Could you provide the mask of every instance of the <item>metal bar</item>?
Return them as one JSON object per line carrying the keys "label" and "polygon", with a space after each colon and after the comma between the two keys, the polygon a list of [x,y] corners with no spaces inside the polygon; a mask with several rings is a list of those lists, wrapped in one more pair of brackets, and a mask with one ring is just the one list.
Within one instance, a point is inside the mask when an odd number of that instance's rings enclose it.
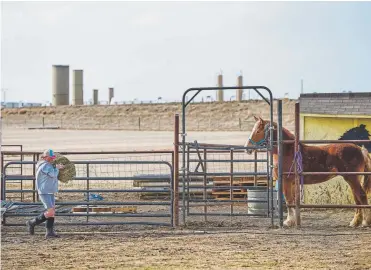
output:
{"label": "metal bar", "polygon": [[[249,159],[245,160],[241,159],[235,159],[231,161],[232,160],[223,160],[225,159],[217,160],[211,159],[207,160],[203,159],[199,160],[194,159],[190,159],[189,162],[201,162],[199,161],[210,163],[210,162],[217,163],[221,163],[225,162],[225,163],[229,162],[236,163],[241,163],[264,162],[268,162],[268,160],[266,159],[256,159],[258,160]],[[204,150],[206,150],[205,148]]]}
{"label": "metal bar", "polygon": [[260,92],[261,91],[258,91],[255,87],[254,89],[260,96],[261,98],[262,96],[262,100],[263,99],[269,104],[267,105],[271,105],[270,101],[267,100]]}
{"label": "metal bar", "polygon": [[[36,156],[37,155],[33,154],[33,162],[36,164],[33,164],[33,176],[35,176],[32,180],[32,189],[35,190],[36,190],[36,165],[37,159],[36,161]],[[33,198],[33,202],[37,201],[36,200],[36,193],[34,193],[32,194]]]}
{"label": "metal bar", "polygon": [[[211,173],[193,172],[189,172],[189,175],[202,176],[200,175],[215,176],[229,176],[232,174],[230,173]],[[268,176],[267,172],[256,172],[258,173],[250,172],[245,172],[243,173],[234,173],[234,176],[248,176],[253,175],[264,176]]]}
{"label": "metal bar", "polygon": [[[205,200],[207,200],[207,182],[207,177],[205,174],[203,177],[203,187],[204,185],[203,198]],[[206,164],[207,156],[207,151],[208,150],[204,149],[204,163],[205,173],[207,173],[207,162]],[[207,206],[205,203],[204,210],[204,222],[207,222]]]}
{"label": "metal bar", "polygon": [[[58,201],[54,204],[57,205],[106,205],[170,205],[170,202],[164,201],[166,202],[115,202],[95,201],[88,201],[90,202],[84,201],[76,201],[58,202]],[[38,205],[42,206],[43,204],[40,202],[13,202],[13,205],[27,206]]]}
{"label": "metal bar", "polygon": [[191,182],[189,175],[190,177],[190,164],[188,160],[189,160],[190,153],[188,150],[187,155],[187,177],[186,175],[187,179],[187,213],[189,213],[189,204],[190,194],[189,190],[190,186],[190,180]]}
{"label": "metal bar", "polygon": [[278,129],[277,133],[278,137],[277,139],[278,143],[278,180],[277,178],[278,184],[278,198],[279,218],[279,225],[282,229],[283,225],[283,173],[282,175],[283,169],[283,145],[282,140],[283,142],[282,119],[282,100],[278,100],[278,106],[277,110],[278,118]]}
{"label": "metal bar", "polygon": [[[370,143],[371,141],[371,140],[300,140],[300,143],[309,144],[327,144],[332,143],[336,144],[336,143],[340,144],[345,143]],[[284,140],[283,143],[286,144],[291,144],[295,142],[294,140]]]}
{"label": "metal bar", "polygon": [[[90,201],[90,183],[89,179],[87,179],[86,184],[87,182],[87,198],[89,204]],[[86,166],[87,172],[87,178],[91,178],[90,177],[90,173],[89,164],[86,164],[87,168]],[[89,222],[89,208],[88,206],[87,211],[86,222]]]}
{"label": "metal bar", "polygon": [[235,200],[225,200],[209,199],[203,200],[205,199],[191,199],[188,201],[193,202],[205,202],[222,203],[220,204],[227,202],[237,202],[244,203],[255,202],[266,203],[269,201],[267,200]]}
{"label": "metal bar", "polygon": [[[99,181],[106,180],[127,181],[133,180],[137,180],[158,182],[169,181],[170,184],[171,175],[168,176],[170,177],[152,177],[154,178],[148,177],[133,176],[131,177],[75,177],[71,179],[74,180],[87,180],[94,181],[101,180]],[[7,175],[5,180],[18,180],[23,181],[30,180],[34,180],[35,178],[34,176],[30,176],[12,175]]]}
{"label": "metal bar", "polygon": [[175,227],[179,227],[179,114],[175,114],[174,133],[174,158],[173,160],[174,162],[173,166],[174,170],[174,223]]}
{"label": "metal bar", "polygon": [[[254,151],[254,161],[255,159],[254,166],[254,173],[257,173],[257,153],[258,152]],[[257,186],[257,175],[254,175],[254,186]],[[265,161],[268,162],[268,161],[269,160]]]}
{"label": "metal bar", "polygon": [[[233,159],[233,149],[231,149],[230,152],[230,161],[231,159],[230,166],[230,186],[233,186],[234,174],[233,161],[232,163]],[[232,188],[228,191],[230,191],[230,200],[233,200],[234,196],[233,192],[233,188]],[[233,214],[233,212],[234,208],[232,203],[230,206],[230,213]]]}
{"label": "metal bar", "polygon": [[201,160],[202,160],[201,155],[199,150],[201,150],[197,147],[197,143],[196,145],[196,151],[198,158],[199,158],[198,163],[196,167],[195,171],[198,171],[199,166],[201,166],[203,171],[204,173],[205,171],[203,164]]}
{"label": "metal bar", "polygon": [[[253,214],[237,213],[232,214],[228,213],[224,213],[210,212],[207,214],[210,216],[253,216],[266,217],[266,215],[262,214]],[[198,216],[203,215],[203,213],[189,213],[190,216]]]}
{"label": "metal bar", "polygon": [[[326,208],[330,209],[334,208],[338,208],[342,209],[347,208],[355,208],[364,209],[371,208],[371,205],[316,205],[306,204],[302,204],[301,203],[300,208],[316,208],[320,209],[321,208],[326,209]],[[293,207],[295,205],[286,205],[289,207]]]}
{"label": "metal bar", "polygon": [[190,102],[191,104],[191,102],[201,91],[200,89],[198,92],[197,90],[197,94],[196,92],[192,97],[186,104],[186,107]]}
{"label": "metal bar", "polygon": [[[371,175],[371,172],[302,172],[301,175],[334,175],[367,175]],[[283,175],[288,175],[291,173],[287,172],[284,172]]]}
{"label": "metal bar", "polygon": [[[205,146],[199,145],[198,149],[218,150],[223,150],[228,151],[232,148],[234,148],[235,147],[227,146]],[[256,150],[266,149],[266,147],[264,146],[248,146],[246,147],[242,146],[238,146],[237,145],[236,150],[242,150],[251,149],[253,150],[258,149]],[[193,146],[196,150],[196,146],[192,145],[191,144],[191,148]]]}
{"label": "metal bar", "polygon": [[[170,154],[174,151],[170,150],[153,150],[149,151],[88,151],[68,152],[57,152],[63,155],[103,155],[101,154],[108,155],[129,154]],[[6,155],[19,155],[23,154],[24,155],[28,155],[39,154],[39,152],[37,151],[0,151]]]}
{"label": "metal bar", "polygon": [[[140,225],[159,226],[170,226],[171,228],[171,224],[167,223],[153,222],[142,222],[136,221],[138,222],[132,221],[134,222],[88,222],[90,223],[82,222],[81,223],[75,222],[66,223],[60,222],[62,223],[56,222],[55,224],[59,226],[86,226],[91,225],[95,226],[110,225]],[[6,224],[3,225],[7,226],[25,226],[25,224],[24,223],[18,224],[20,223],[10,223]]]}
{"label": "metal bar", "polygon": [[[169,188],[159,189],[149,189],[145,188],[139,189],[90,189],[90,192],[105,192],[109,193],[114,192],[134,192],[132,193],[139,192],[148,192],[169,193],[171,190],[170,186]],[[88,190],[84,189],[68,189],[64,190],[60,190],[57,192],[64,193],[82,192],[86,192]],[[19,190],[8,190],[5,192],[10,193],[14,193],[21,192],[26,193],[37,192],[37,190],[26,190],[26,189],[21,191]]]}
{"label": "metal bar", "polygon": [[[140,213],[141,214],[133,213],[113,213],[109,212],[105,213],[89,213],[89,214],[84,212],[72,213],[60,213],[56,212],[55,215],[58,216],[72,216],[76,217],[81,216],[81,217],[85,216],[94,217],[171,217],[171,214],[160,214]],[[18,216],[33,216],[36,214],[32,213],[17,213],[13,214],[13,213],[9,212],[5,213],[7,217]]]}
{"label": "metal bar", "polygon": [[[300,177],[297,170],[297,162],[294,158],[295,183],[295,210],[296,226],[298,229],[301,225],[300,208]],[[300,131],[300,105],[298,101],[296,104],[295,102],[295,153],[299,153],[297,152],[302,150],[299,149]]]}
{"label": "metal bar", "polygon": [[4,162],[4,153],[1,153],[1,201],[5,201],[5,180],[4,173],[5,175]]}

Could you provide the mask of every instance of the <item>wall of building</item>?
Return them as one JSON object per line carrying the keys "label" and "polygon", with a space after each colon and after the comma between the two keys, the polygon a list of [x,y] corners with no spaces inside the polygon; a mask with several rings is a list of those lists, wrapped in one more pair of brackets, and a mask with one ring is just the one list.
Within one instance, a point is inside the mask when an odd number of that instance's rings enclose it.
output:
{"label": "wall of building", "polygon": [[[300,116],[301,132],[301,139],[308,140],[337,140],[346,132],[350,129],[357,127],[363,124],[367,130],[371,133],[371,93],[333,93],[329,94],[305,94],[300,97],[301,117]],[[354,204],[353,196],[349,186],[340,176],[332,179],[324,183],[313,185],[309,185],[305,186],[304,197],[305,203],[312,204]],[[354,139],[359,139],[356,134]]]}

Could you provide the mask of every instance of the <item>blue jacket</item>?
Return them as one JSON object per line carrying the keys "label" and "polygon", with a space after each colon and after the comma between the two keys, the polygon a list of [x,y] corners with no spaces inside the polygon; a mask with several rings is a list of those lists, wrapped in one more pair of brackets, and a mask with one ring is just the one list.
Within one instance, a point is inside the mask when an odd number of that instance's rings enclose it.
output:
{"label": "blue jacket", "polygon": [[36,165],[36,186],[39,194],[50,194],[58,192],[58,179],[59,169],[55,168],[52,164],[44,160],[40,160]]}

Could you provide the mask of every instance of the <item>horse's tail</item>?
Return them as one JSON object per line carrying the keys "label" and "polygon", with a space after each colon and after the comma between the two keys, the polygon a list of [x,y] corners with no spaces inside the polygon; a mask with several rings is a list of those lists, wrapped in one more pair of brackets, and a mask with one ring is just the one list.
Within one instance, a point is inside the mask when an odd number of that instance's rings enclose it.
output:
{"label": "horse's tail", "polygon": [[[371,172],[371,158],[367,149],[363,146],[362,147],[362,153],[364,157],[365,163],[365,172]],[[362,186],[364,190],[366,193],[367,194],[371,192],[371,176],[370,174],[368,175],[364,175],[363,185]]]}

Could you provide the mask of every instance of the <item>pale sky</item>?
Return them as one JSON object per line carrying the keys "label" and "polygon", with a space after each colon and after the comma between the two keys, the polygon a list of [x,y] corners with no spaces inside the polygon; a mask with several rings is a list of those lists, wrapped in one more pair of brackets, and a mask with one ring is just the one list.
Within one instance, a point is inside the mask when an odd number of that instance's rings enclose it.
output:
{"label": "pale sky", "polygon": [[[29,101],[38,102],[52,100],[52,65],[70,65],[70,98],[72,98],[72,69],[84,69],[84,96],[85,102],[92,98],[92,89],[100,89],[99,100],[107,100],[108,87],[114,87],[116,100],[155,100],[160,96],[165,100],[180,100],[185,90],[191,87],[216,86],[218,73],[222,70],[225,86],[235,86],[241,69],[244,77],[244,85],[264,85],[272,89],[275,97],[282,97],[288,92],[290,97],[297,98],[300,92],[300,80],[304,79],[304,92],[339,92],[345,91],[362,92],[371,91],[371,2],[6,2],[2,2],[1,25],[1,87],[7,89],[6,101]],[[226,100],[235,93],[226,93]],[[210,92],[204,95],[216,95]]]}

